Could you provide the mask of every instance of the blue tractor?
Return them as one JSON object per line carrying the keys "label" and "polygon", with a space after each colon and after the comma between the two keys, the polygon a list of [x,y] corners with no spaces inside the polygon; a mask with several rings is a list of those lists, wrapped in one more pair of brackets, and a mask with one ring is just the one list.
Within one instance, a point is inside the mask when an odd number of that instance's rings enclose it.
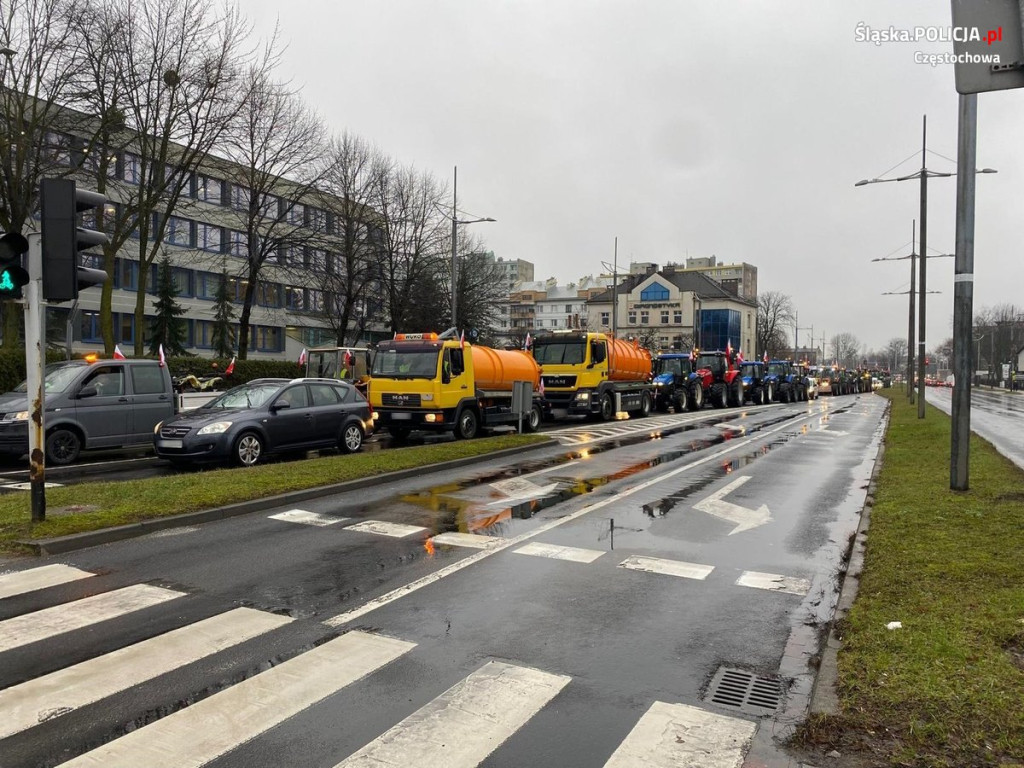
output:
{"label": "blue tractor", "polygon": [[693,367],[693,362],[689,354],[681,353],[665,353],[655,358],[653,362],[653,380],[655,396],[655,409],[665,413],[671,406],[678,413],[700,410],[704,405],[704,390]]}
{"label": "blue tractor", "polygon": [[742,361],[740,371],[743,383],[744,401],[748,401],[755,405],[760,405],[771,403],[774,397],[774,383],[766,380],[766,367],[762,362],[750,361]]}
{"label": "blue tractor", "polygon": [[771,384],[775,400],[784,403],[807,401],[807,386],[802,377],[791,361],[787,360],[770,360],[766,367],[765,381]]}

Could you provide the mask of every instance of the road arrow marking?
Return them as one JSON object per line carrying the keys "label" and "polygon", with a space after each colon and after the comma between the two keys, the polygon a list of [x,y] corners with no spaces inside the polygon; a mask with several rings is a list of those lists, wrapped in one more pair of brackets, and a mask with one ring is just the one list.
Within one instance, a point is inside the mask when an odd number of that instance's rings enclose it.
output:
{"label": "road arrow marking", "polygon": [[771,521],[771,516],[768,507],[763,504],[756,510],[746,508],[721,499],[750,480],[750,476],[741,476],[693,506],[693,508],[738,525],[728,534],[730,535],[757,527]]}

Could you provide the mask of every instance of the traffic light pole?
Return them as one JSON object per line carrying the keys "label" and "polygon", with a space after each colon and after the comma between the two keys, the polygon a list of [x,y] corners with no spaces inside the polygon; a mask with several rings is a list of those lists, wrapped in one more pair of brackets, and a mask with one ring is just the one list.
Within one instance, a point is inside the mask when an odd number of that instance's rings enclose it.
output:
{"label": "traffic light pole", "polygon": [[28,267],[29,281],[24,288],[26,363],[26,392],[28,400],[28,412],[31,501],[31,521],[35,523],[45,521],[45,435],[43,419],[45,407],[44,374],[45,304],[42,297],[42,251],[41,234],[29,234]]}

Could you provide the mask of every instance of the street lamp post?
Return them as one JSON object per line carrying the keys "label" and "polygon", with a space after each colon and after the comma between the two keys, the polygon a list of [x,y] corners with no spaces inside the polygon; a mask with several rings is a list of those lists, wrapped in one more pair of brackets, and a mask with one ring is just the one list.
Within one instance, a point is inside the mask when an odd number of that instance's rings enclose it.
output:
{"label": "street lamp post", "polygon": [[[951,177],[956,173],[930,171],[926,164],[927,145],[926,116],[923,116],[922,130],[923,134],[921,155],[922,159],[921,169],[915,173],[893,179],[880,179],[861,180],[854,186],[893,181],[920,180],[920,217],[921,221],[920,250],[919,320],[917,369],[918,373],[918,418],[923,419],[925,415],[925,388],[924,379],[926,336],[926,302],[925,297],[928,292],[926,288],[927,240],[927,178],[932,177]],[[996,173],[993,169],[984,168],[975,173]],[[913,352],[908,352],[909,359]]]}
{"label": "street lamp post", "polygon": [[457,167],[455,165],[453,183],[453,203],[451,219],[451,304],[452,326],[457,328],[458,324],[457,317],[458,268],[457,263],[457,226],[485,222],[496,222],[494,218],[486,217],[469,220],[458,220],[457,215]]}

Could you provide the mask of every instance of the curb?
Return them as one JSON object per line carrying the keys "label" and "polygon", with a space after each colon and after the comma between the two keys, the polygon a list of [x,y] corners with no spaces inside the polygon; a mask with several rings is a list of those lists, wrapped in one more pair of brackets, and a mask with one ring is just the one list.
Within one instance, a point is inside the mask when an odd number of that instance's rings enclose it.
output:
{"label": "curb", "polygon": [[175,515],[114,527],[56,537],[16,541],[37,556],[59,554],[146,535],[161,530],[198,524],[247,514],[303,501],[398,481],[428,473],[440,472],[559,445],[555,439],[520,448],[511,448],[480,455],[431,464],[334,484],[290,492],[209,509]]}

